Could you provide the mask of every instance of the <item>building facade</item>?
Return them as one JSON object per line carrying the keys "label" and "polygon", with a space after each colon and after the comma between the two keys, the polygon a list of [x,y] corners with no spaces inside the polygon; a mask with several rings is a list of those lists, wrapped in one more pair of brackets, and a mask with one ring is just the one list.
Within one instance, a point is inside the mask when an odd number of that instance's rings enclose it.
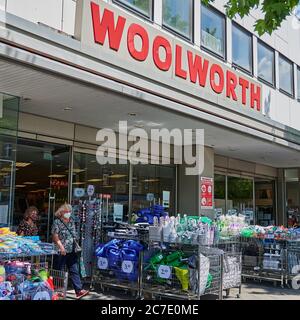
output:
{"label": "building facade", "polygon": [[[216,1],[208,8],[198,0],[142,0],[138,1],[122,0],[75,0],[36,1],[1,0],[0,5],[0,75],[1,109],[0,126],[1,133],[0,164],[0,223],[16,225],[28,205],[36,205],[41,212],[44,235],[48,237],[53,214],[59,204],[85,197],[88,186],[94,185],[96,195],[106,195],[108,211],[113,214],[122,209],[124,221],[128,214],[155,203],[161,203],[173,214],[205,215],[215,217],[220,214],[245,214],[249,222],[262,225],[279,224],[288,225],[300,220],[300,71],[300,24],[296,12],[285,21],[280,29],[270,35],[258,36],[252,27],[260,15],[259,10],[253,11],[250,16],[232,21],[225,16],[224,1]],[[177,164],[175,152],[170,165],[163,162],[133,165],[123,160],[101,165],[96,161],[97,131],[103,128],[118,130],[118,121],[127,121],[129,129],[144,129],[147,133],[152,129],[204,129],[205,137],[204,171],[200,176],[186,176],[186,164]],[[201,190],[203,177],[213,185],[212,203],[204,203]],[[126,150],[119,144],[113,154],[119,159]],[[158,152],[157,158],[163,160]]]}

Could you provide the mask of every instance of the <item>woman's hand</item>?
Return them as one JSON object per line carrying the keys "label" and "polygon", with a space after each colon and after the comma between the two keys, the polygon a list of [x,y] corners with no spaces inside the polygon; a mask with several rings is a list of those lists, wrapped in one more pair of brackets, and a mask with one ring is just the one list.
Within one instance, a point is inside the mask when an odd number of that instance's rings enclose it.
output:
{"label": "woman's hand", "polygon": [[60,253],[62,256],[66,256],[66,251],[64,247],[62,246],[60,249]]}

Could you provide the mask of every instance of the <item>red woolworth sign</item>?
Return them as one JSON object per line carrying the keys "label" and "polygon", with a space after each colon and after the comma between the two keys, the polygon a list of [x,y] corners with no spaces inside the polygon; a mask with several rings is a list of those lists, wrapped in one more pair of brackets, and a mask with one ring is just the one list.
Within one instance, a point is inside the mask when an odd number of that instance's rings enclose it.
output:
{"label": "red woolworth sign", "polygon": [[[119,10],[115,13],[116,9],[113,7],[98,1],[98,3],[90,2],[90,10],[92,22],[93,36],[94,44],[105,46],[112,52],[120,52],[120,60],[123,55],[125,43],[127,47],[127,54],[131,57],[132,61],[148,63],[150,58],[152,63],[157,71],[166,73],[172,70],[172,77],[176,79],[182,79],[193,84],[197,85],[204,90],[209,90],[211,94],[218,95],[222,95],[233,102],[236,102],[261,112],[261,86],[250,78],[232,71],[229,67],[224,64],[221,65],[217,60],[212,58],[193,49],[193,47],[182,44],[177,40],[171,39],[165,34],[152,36],[155,29],[156,34],[159,31],[145,23],[132,22],[133,18]],[[137,63],[136,70],[139,71]]]}

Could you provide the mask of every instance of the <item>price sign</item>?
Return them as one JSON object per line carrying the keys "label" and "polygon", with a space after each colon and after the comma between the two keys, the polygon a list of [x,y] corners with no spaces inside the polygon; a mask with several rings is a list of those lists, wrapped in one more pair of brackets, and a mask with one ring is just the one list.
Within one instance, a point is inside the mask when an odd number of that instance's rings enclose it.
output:
{"label": "price sign", "polygon": [[101,257],[99,257],[98,260],[98,267],[100,270],[104,270],[108,269],[108,262],[107,258]]}
{"label": "price sign", "polygon": [[42,292],[38,292],[33,296],[33,300],[51,300],[50,294],[46,291],[40,291]]}
{"label": "price sign", "polygon": [[129,274],[133,272],[133,263],[132,261],[128,261],[124,260],[122,263],[122,270],[124,273],[128,273]]}
{"label": "price sign", "polygon": [[170,279],[172,275],[172,271],[171,267],[163,265],[160,265],[157,272],[159,278],[166,279]]}

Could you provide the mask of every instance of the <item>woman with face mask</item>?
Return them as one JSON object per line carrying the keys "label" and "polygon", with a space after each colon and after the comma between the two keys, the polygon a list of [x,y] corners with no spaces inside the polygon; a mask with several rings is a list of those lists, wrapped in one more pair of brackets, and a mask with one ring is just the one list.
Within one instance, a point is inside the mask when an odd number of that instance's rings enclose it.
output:
{"label": "woman with face mask", "polygon": [[54,221],[52,228],[52,235],[53,241],[56,245],[59,252],[59,255],[54,256],[54,270],[62,270],[66,266],[69,272],[70,278],[76,294],[76,298],[79,299],[87,295],[89,292],[83,289],[80,277],[79,270],[78,255],[76,250],[77,246],[77,236],[74,221],[72,217],[72,206],[68,204],[65,204],[59,208],[55,214],[56,218]]}
{"label": "woman with face mask", "polygon": [[39,232],[38,226],[37,225],[37,221],[39,217],[38,214],[38,210],[36,207],[32,206],[25,211],[24,218],[19,225],[17,230],[17,234],[20,236],[37,236]]}

